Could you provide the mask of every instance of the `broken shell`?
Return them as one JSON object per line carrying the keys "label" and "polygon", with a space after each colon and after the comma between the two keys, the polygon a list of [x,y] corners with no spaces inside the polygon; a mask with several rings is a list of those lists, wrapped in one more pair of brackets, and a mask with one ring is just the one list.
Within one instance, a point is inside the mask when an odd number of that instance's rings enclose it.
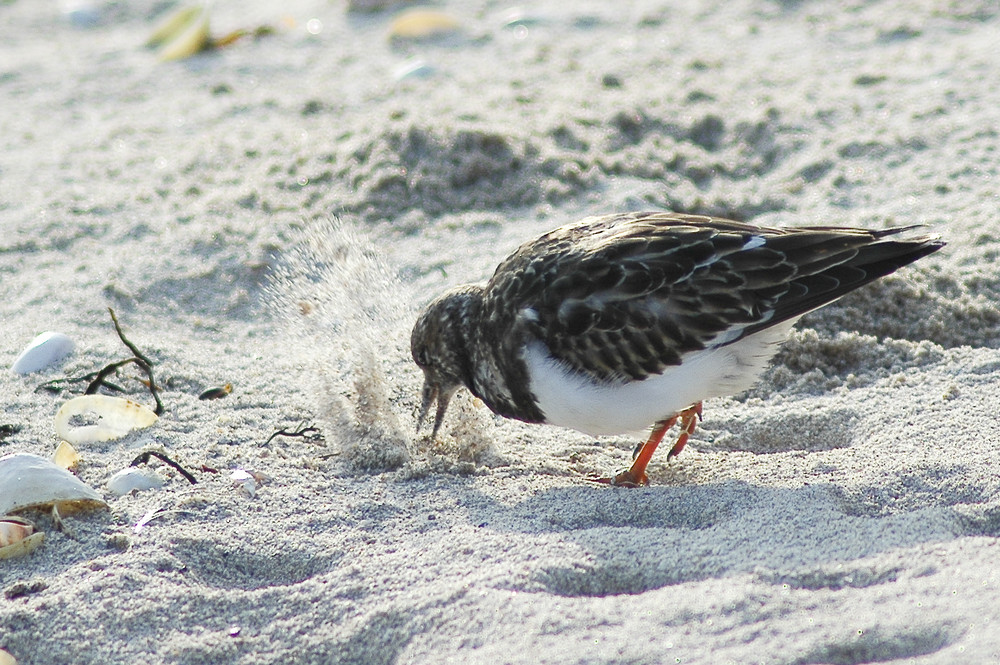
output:
{"label": "broken shell", "polygon": [[9,545],[23,540],[35,532],[34,524],[24,518],[10,516],[0,518],[0,548],[5,547]]}
{"label": "broken shell", "polygon": [[265,474],[259,472],[249,471],[242,469],[234,469],[231,474],[233,485],[237,492],[247,498],[254,498],[258,489],[271,480],[271,478]]}
{"label": "broken shell", "polygon": [[[57,435],[71,444],[77,444],[110,440],[119,438],[134,430],[150,426],[158,420],[158,416],[147,407],[127,399],[101,395],[84,395],[70,400],[61,407],[55,417],[55,427]],[[98,423],[73,426],[74,418],[90,413],[98,418]]]}
{"label": "broken shell", "polygon": [[194,6],[182,9],[170,15],[156,28],[147,41],[147,46],[160,47],[159,58],[165,61],[187,58],[209,47],[211,43],[207,10],[202,6]]}
{"label": "broken shell", "polygon": [[[44,540],[44,533],[37,532],[19,541],[0,548],[0,559],[4,559],[15,558],[26,555],[32,552],[40,546]],[[2,664],[3,660],[0,660],[0,664]]]}
{"label": "broken shell", "polygon": [[35,532],[35,527],[30,521],[14,516],[0,517],[0,559],[12,558],[28,554],[39,546],[44,539],[44,534]]}
{"label": "broken shell", "polygon": [[133,467],[129,467],[114,474],[107,482],[107,490],[118,497],[134,491],[142,491],[160,488],[165,484],[163,478],[151,470],[144,470]]}
{"label": "broken shell", "polygon": [[199,14],[203,9],[199,6],[190,6],[178,10],[171,13],[160,22],[147,39],[146,46],[153,47],[162,45],[165,42],[173,38]]}
{"label": "broken shell", "polygon": [[67,336],[59,332],[47,331],[35,337],[32,341],[18,356],[11,367],[12,371],[19,374],[28,374],[41,370],[61,359],[73,351],[74,345],[73,341]]}
{"label": "broken shell", "polygon": [[57,466],[51,461],[38,456],[25,453],[19,453],[0,457],[0,515],[28,508],[49,506],[54,504],[65,510],[80,507],[105,507],[106,503],[100,495],[69,472]]}
{"label": "broken shell", "polygon": [[389,39],[400,39],[419,40],[440,36],[457,31],[460,26],[459,21],[451,15],[440,11],[417,8],[402,11],[389,25]]}
{"label": "broken shell", "polygon": [[209,389],[199,395],[199,400],[204,400],[219,399],[225,397],[231,393],[233,389],[232,383],[228,383],[223,386]]}
{"label": "broken shell", "polygon": [[434,75],[436,71],[433,66],[419,59],[411,59],[397,67],[393,73],[393,77],[398,81],[409,79],[422,78],[427,78]]}
{"label": "broken shell", "polygon": [[61,468],[68,469],[74,468],[82,458],[76,450],[66,441],[61,441],[53,455],[53,462]]}

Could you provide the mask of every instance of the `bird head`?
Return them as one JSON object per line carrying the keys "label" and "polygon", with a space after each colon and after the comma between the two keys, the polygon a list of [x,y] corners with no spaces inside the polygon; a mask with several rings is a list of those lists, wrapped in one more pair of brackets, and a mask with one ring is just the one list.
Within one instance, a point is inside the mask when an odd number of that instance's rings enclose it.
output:
{"label": "bird head", "polygon": [[419,316],[411,334],[411,353],[414,361],[423,370],[424,378],[421,406],[417,423],[418,432],[433,403],[438,402],[431,438],[435,437],[442,423],[451,398],[462,385],[470,386],[472,373],[472,362],[467,349],[469,337],[481,297],[482,287],[464,286],[448,292],[431,302]]}

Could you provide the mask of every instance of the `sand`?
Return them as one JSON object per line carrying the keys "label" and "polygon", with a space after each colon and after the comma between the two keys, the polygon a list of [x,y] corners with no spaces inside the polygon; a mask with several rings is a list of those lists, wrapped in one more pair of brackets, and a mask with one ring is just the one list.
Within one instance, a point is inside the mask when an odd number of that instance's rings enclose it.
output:
{"label": "sand", "polygon": [[[83,384],[54,393],[36,389],[48,380],[84,375],[128,355],[106,312],[114,307],[126,334],[152,361],[166,411],[156,425],[115,441],[80,445],[79,477],[105,494],[110,508],[68,516],[61,532],[46,513],[28,513],[48,538],[30,557],[0,561],[0,645],[22,663],[776,663],[983,663],[1000,661],[1000,476],[996,419],[1000,381],[998,138],[1000,123],[1000,11],[994,1],[829,3],[756,0],[708,3],[524,3],[446,0],[436,5],[461,27],[429,41],[388,39],[397,7],[366,14],[339,1],[215,2],[210,13],[213,34],[271,24],[276,32],[182,61],[162,62],[143,43],[157,22],[179,5],[147,1],[64,5],[20,0],[0,6],[0,406],[0,423],[22,428],[0,442],[0,453],[53,453],[53,415]],[[414,432],[421,376],[408,357],[408,331],[420,306],[451,285],[484,279],[519,242],[586,215],[647,208],[719,214],[764,224],[925,225],[948,240],[945,250],[803,319],[760,382],[745,394],[706,402],[704,423],[680,458],[654,457],[647,489],[599,487],[585,479],[627,466],[636,436],[591,439],[575,432],[496,419],[466,396],[459,398],[435,444]],[[196,485],[154,459],[165,488],[113,498],[105,482],[146,449],[165,453],[195,473]],[[77,342],[74,354],[39,373],[20,377],[6,370],[35,334],[59,330]],[[153,404],[134,367],[115,378],[127,397]],[[234,468],[268,476],[252,498],[232,487]],[[222,400],[198,400],[200,392],[231,382],[234,391]],[[276,436],[304,424],[317,427],[322,438]]]}

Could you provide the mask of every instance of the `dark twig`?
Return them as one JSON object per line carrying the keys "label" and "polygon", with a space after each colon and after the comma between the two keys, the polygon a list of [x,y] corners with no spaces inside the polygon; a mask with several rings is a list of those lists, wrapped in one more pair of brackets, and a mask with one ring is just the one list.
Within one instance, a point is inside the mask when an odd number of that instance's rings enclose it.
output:
{"label": "dark twig", "polygon": [[322,435],[318,427],[312,426],[306,426],[308,421],[302,420],[294,431],[290,431],[282,429],[274,432],[267,440],[264,445],[269,444],[272,440],[278,436],[295,437],[300,437],[310,441],[317,441],[322,440]]}
{"label": "dark twig", "polygon": [[[109,306],[108,310],[113,322],[117,335],[126,347],[133,353],[134,357],[108,366],[109,367],[116,365],[120,366],[132,362],[139,366],[146,374],[149,380],[148,387],[156,404],[154,412],[157,416],[162,415],[164,408],[159,396],[158,391],[152,371],[152,363],[124,334],[114,310]],[[115,371],[117,366],[110,370],[106,368],[99,373],[98,377],[103,379],[101,373]],[[91,389],[96,390],[93,382],[86,393],[91,395]]]}
{"label": "dark twig", "polygon": [[106,366],[96,373],[92,373],[83,378],[88,378],[90,382],[84,393],[85,394],[95,394],[100,387],[109,385],[105,382],[105,378],[127,364],[134,363],[141,366],[142,361],[138,358],[135,357],[120,361],[117,361]]}
{"label": "dark twig", "polygon": [[179,463],[175,462],[166,455],[157,451],[146,451],[137,456],[131,463],[130,466],[138,466],[142,464],[148,463],[150,457],[155,457],[174,468],[192,484],[198,483],[193,475],[182,467]]}
{"label": "dark twig", "polygon": [[152,362],[147,357],[143,355],[133,343],[126,338],[122,330],[116,315],[113,309],[109,307],[108,310],[111,317],[117,333],[120,339],[132,352],[135,357],[145,362],[147,366],[152,366]]}
{"label": "dark twig", "polygon": [[156,403],[156,407],[153,412],[160,416],[163,411],[163,406],[158,394],[150,366],[141,358],[137,357],[133,357],[124,360],[115,362],[108,365],[99,371],[86,389],[85,394],[95,394],[102,385],[109,385],[103,380],[108,376],[127,364],[134,363],[147,374],[149,381],[148,387]]}

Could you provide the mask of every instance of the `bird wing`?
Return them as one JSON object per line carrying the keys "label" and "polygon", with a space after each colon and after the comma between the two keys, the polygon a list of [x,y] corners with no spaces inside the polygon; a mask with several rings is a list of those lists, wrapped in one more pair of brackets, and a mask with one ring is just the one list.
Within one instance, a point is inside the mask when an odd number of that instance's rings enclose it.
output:
{"label": "bird wing", "polygon": [[486,291],[487,301],[500,297],[506,307],[487,306],[497,320],[486,322],[510,355],[532,338],[543,341],[552,355],[573,370],[605,382],[640,380],[679,363],[685,353],[732,343],[755,332],[806,313],[944,246],[936,237],[892,238],[911,227],[877,231],[831,227],[767,228],[711,217],[666,213],[632,213],[590,218],[558,229],[522,246],[499,266]]}

